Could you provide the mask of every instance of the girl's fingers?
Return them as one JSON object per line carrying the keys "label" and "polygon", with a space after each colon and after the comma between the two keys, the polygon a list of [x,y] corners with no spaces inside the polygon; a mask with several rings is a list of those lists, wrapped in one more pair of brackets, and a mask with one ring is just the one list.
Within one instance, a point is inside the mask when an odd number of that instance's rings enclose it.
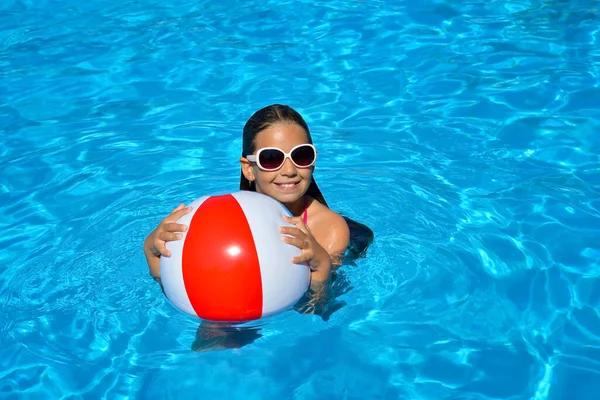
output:
{"label": "girl's fingers", "polygon": [[283,216],[284,221],[294,225],[303,232],[305,233],[309,233],[308,227],[305,225],[301,217],[291,217],[287,216]]}
{"label": "girl's fingers", "polygon": [[297,226],[300,225],[304,225],[302,218],[298,217],[291,217],[284,215],[283,217],[284,221],[285,221],[292,224]]}
{"label": "girl's fingers", "polygon": [[295,236],[300,236],[304,235],[304,232],[298,228],[297,227],[293,227],[283,226],[279,228],[280,233]]}
{"label": "girl's fingers", "polygon": [[166,218],[166,222],[173,222],[178,220],[178,219],[192,211],[192,207],[182,207],[184,208],[177,209]]}
{"label": "girl's fingers", "polygon": [[166,223],[164,226],[164,231],[169,232],[184,232],[187,230],[187,226],[183,224],[179,224],[174,222],[169,222],[171,223]]}
{"label": "girl's fingers", "polygon": [[159,233],[158,238],[160,240],[165,242],[169,241],[173,241],[181,239],[184,236],[180,233],[170,232],[164,232],[164,231]]}
{"label": "girl's fingers", "polygon": [[171,252],[166,249],[165,242],[160,242],[155,245],[155,246],[162,256],[170,257],[171,256]]}
{"label": "girl's fingers", "polygon": [[292,236],[282,236],[282,241],[289,244],[299,248],[299,249],[303,249],[307,248],[307,243],[305,242],[307,241],[302,238],[300,238]]}
{"label": "girl's fingers", "polygon": [[184,208],[185,207],[183,203],[181,204],[172,210],[170,214],[171,215],[180,210]]}
{"label": "girl's fingers", "polygon": [[310,260],[310,256],[305,253],[304,252],[301,256],[293,257],[291,261],[295,264],[300,264],[305,263]]}

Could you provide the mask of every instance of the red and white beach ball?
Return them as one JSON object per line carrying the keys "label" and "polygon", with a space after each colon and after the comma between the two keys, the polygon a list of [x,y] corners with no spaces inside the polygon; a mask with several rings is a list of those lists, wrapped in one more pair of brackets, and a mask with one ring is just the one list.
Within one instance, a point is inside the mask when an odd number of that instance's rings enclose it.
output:
{"label": "red and white beach ball", "polygon": [[167,242],[166,248],[172,253],[170,257],[161,257],[160,269],[161,279],[165,294],[175,307],[188,314],[210,321],[244,322],[271,316],[291,308],[305,294],[310,282],[310,270],[306,264],[293,264],[291,258],[300,255],[301,251],[296,247],[281,241],[280,226],[288,225],[281,216],[290,214],[282,204],[268,196],[251,191],[242,191],[230,194],[201,197],[190,204],[193,210],[176,221],[189,227],[181,239]]}

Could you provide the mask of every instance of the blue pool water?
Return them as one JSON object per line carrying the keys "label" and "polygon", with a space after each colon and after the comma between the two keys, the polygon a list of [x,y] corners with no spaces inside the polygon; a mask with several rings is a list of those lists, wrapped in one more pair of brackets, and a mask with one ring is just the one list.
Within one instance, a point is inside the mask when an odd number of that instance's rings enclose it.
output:
{"label": "blue pool water", "polygon": [[[600,1],[386,1],[376,0],[293,1],[97,1],[3,0],[0,9],[0,398],[65,398],[332,399],[599,399],[600,389]],[[142,251],[142,240],[174,206],[208,193],[237,190],[242,125],[255,110],[276,101],[293,106],[306,117],[320,152],[316,176],[332,208],[372,227],[376,237],[365,258],[342,268],[327,317],[287,312],[266,322],[253,342],[233,350],[192,352],[199,322],[174,309],[149,276]]]}

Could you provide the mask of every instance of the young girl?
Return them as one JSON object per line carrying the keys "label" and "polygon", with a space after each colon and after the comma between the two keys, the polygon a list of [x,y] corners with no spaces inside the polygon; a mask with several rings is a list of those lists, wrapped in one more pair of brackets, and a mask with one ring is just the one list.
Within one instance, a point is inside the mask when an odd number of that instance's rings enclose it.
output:
{"label": "young girl", "polygon": [[[281,228],[282,240],[301,249],[301,255],[291,261],[295,263],[307,262],[311,270],[311,289],[316,292],[326,291],[332,270],[341,264],[343,255],[357,257],[364,252],[373,239],[373,233],[368,227],[341,216],[329,208],[313,176],[317,155],[308,126],[300,114],[288,106],[275,104],[259,110],[248,120],[243,129],[243,147],[240,162],[241,172],[239,189],[258,192],[270,196],[285,205],[293,216],[285,219],[295,226]],[[166,242],[180,239],[187,228],[175,221],[192,210],[180,204],[145,238],[144,249],[151,275],[160,282],[160,257],[171,255],[165,246]],[[311,301],[314,309],[314,302],[325,296],[315,296]],[[354,244],[349,248],[351,238]]]}
{"label": "young girl", "polygon": [[[300,114],[288,106],[275,104],[266,107],[254,113],[244,126],[242,155],[239,160],[241,165],[240,190],[256,191],[272,197],[286,206],[294,217],[287,219],[296,227],[282,228],[282,240],[302,250],[302,255],[292,261],[296,263],[308,262],[311,269],[311,283],[317,285],[325,283],[329,280],[332,268],[339,266],[350,242],[350,228],[361,230],[357,238],[363,242],[358,247],[366,247],[372,239],[372,232],[364,226],[341,216],[329,208],[313,176],[317,155],[308,126]],[[178,240],[187,227],[176,223],[179,218],[192,210],[181,204],[171,212],[147,237],[144,243],[144,251],[152,276],[160,280],[160,256],[171,256],[165,245],[167,241]]]}

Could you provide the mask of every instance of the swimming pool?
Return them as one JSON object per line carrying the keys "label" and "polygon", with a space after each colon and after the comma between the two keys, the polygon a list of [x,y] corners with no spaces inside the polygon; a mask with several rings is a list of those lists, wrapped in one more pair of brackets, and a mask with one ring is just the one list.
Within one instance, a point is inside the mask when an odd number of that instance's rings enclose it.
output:
{"label": "swimming pool", "polygon": [[[460,6],[441,1],[256,1],[102,2],[10,0],[0,6],[0,309],[0,398],[41,398],[418,399],[597,399],[600,394],[600,148],[598,100],[600,96],[600,3],[593,1],[462,1]],[[242,125],[257,108],[276,102],[292,105],[306,117],[320,152],[317,178],[331,207],[373,228],[376,237],[365,258],[342,268],[334,311],[326,318],[289,312],[269,320],[252,344],[226,351],[192,352],[198,323],[172,307],[148,275],[141,246],[144,236],[176,205],[214,191],[237,190]]]}

